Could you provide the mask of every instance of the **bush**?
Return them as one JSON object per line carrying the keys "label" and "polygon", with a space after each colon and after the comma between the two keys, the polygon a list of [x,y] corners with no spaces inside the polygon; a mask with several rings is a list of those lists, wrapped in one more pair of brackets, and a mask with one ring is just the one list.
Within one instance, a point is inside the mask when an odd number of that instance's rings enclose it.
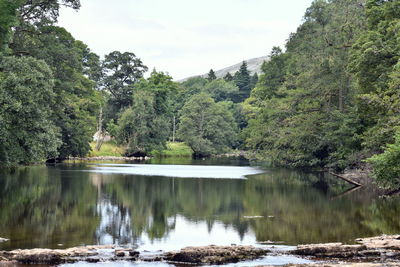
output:
{"label": "bush", "polygon": [[400,132],[395,137],[395,143],[387,145],[384,152],[380,154],[375,155],[367,160],[367,161],[373,165],[373,174],[379,184],[384,187],[396,188],[400,188]]}

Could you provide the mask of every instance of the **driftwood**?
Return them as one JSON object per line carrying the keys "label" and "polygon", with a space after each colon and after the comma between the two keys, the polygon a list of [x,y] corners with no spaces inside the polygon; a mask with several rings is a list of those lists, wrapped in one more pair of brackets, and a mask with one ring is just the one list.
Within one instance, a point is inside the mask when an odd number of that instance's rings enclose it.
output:
{"label": "driftwood", "polygon": [[359,183],[346,177],[336,174],[332,172],[329,172],[330,174],[339,178],[351,184],[358,186],[362,186],[363,185]]}

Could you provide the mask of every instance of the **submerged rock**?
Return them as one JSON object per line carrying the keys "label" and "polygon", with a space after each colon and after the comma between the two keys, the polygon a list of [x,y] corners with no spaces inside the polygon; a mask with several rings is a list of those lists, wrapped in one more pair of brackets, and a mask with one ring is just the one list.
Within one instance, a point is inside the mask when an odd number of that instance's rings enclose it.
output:
{"label": "submerged rock", "polygon": [[245,260],[255,259],[265,255],[268,251],[264,249],[258,248],[251,246],[221,246],[209,245],[211,246],[195,247],[188,247],[184,248],[179,251],[169,252],[164,255],[164,259],[168,261],[188,263],[214,264],[233,263]]}

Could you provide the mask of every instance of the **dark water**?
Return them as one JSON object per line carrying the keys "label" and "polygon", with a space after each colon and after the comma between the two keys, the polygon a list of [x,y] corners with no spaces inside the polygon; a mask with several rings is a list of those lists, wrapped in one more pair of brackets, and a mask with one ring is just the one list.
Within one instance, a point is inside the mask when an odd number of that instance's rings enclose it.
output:
{"label": "dark water", "polygon": [[[365,188],[345,195],[350,186],[332,177],[321,173],[305,173],[282,169],[266,169],[260,174],[251,175],[244,179],[244,175],[258,173],[260,169],[247,167],[246,162],[236,161],[215,162],[186,160],[175,162],[171,161],[166,163],[193,164],[197,167],[146,164],[138,166],[118,165],[69,164],[20,168],[10,173],[0,169],[0,236],[11,240],[0,244],[0,249],[33,248],[39,247],[62,248],[90,244],[128,244],[136,246],[141,250],[171,250],[191,245],[228,244],[260,244],[274,240],[277,244],[292,245],[302,243],[331,242],[335,241],[350,242],[359,237],[396,233],[400,233],[400,198],[380,198]],[[213,167],[213,164],[231,166],[226,168]],[[211,179],[210,174],[216,173]],[[166,162],[152,162],[158,164]]]}

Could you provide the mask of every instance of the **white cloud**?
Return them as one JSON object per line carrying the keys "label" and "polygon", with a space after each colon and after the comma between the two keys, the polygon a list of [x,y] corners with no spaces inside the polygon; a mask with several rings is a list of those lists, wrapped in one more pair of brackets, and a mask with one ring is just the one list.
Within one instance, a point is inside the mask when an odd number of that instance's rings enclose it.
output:
{"label": "white cloud", "polygon": [[158,70],[167,71],[176,79],[207,72],[211,68],[218,69],[241,61],[245,59],[266,55],[274,45],[283,45],[290,33],[296,30],[307,7],[311,4],[312,0],[211,0],[113,0],[81,0],[82,7],[79,12],[67,9],[62,9],[59,24],[64,27],[72,33],[74,37],[88,44],[91,49],[102,56],[114,50],[134,52],[151,70],[154,66]]}

